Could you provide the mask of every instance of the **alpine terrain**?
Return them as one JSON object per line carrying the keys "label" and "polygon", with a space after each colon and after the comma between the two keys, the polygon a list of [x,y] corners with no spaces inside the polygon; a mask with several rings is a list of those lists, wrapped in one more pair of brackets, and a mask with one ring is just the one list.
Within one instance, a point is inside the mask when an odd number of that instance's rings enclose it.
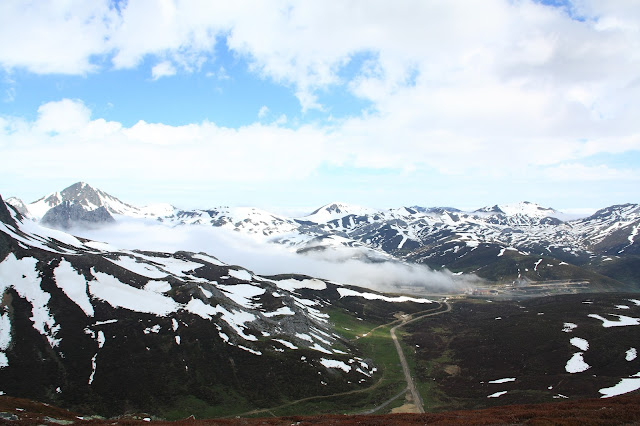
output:
{"label": "alpine terrain", "polygon": [[[306,216],[290,218],[254,208],[217,207],[203,210],[182,210],[166,204],[137,208],[85,183],[79,183],[29,204],[15,198],[0,203],[0,395],[39,401],[88,415],[110,417],[140,413],[146,417],[167,419],[336,413],[353,414],[417,413],[594,398],[610,398],[640,390],[637,330],[640,320],[640,247],[637,236],[640,225],[639,204],[613,205],[585,218],[569,220],[563,213],[527,202],[487,207],[467,213],[451,207],[407,207],[379,210],[338,203],[327,204]],[[186,229],[224,228],[285,249],[298,256],[329,256],[336,262],[354,261],[377,265],[420,265],[441,271],[454,285],[416,287],[411,281],[395,285],[394,295],[301,274],[259,275],[244,267],[219,261],[220,253],[129,250],[79,236],[85,228],[111,229],[120,222],[137,220]]]}

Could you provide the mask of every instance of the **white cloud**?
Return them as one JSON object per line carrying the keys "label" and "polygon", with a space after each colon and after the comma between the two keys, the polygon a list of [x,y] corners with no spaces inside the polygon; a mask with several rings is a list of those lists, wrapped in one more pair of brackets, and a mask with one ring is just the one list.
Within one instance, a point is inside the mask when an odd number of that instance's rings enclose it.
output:
{"label": "white cloud", "polygon": [[640,181],[640,169],[615,169],[606,165],[590,166],[574,163],[568,163],[549,168],[546,172],[547,177],[555,181],[589,182],[592,181]]}
{"label": "white cloud", "polygon": [[[33,72],[81,74],[98,70],[98,63],[109,63],[116,68],[135,68],[150,56],[155,79],[182,70],[197,72],[205,61],[215,62],[214,47],[223,41],[237,60],[246,61],[251,72],[291,89],[304,111],[332,107],[320,104],[323,90],[337,87],[372,103],[362,115],[335,121],[325,127],[310,125],[287,129],[283,119],[269,125],[255,124],[229,130],[208,121],[176,126],[141,121],[130,127],[100,119],[91,120],[87,107],[71,100],[46,105],[35,122],[5,117],[0,141],[4,158],[32,158],[33,167],[57,168],[49,159],[74,158],[82,167],[81,148],[90,146],[102,153],[95,164],[86,167],[87,176],[111,168],[142,178],[165,180],[168,172],[210,182],[290,179],[311,176],[325,165],[365,169],[437,171],[437,176],[507,177],[526,170],[532,182],[552,176],[561,180],[630,179],[635,170],[605,164],[599,169],[582,165],[583,159],[603,153],[619,154],[640,151],[640,88],[637,72],[640,66],[640,9],[635,1],[576,0],[568,9],[550,7],[529,0],[435,1],[408,0],[390,6],[388,1],[301,2],[282,0],[267,2],[130,1],[118,13],[106,2],[46,2],[38,6],[13,0],[0,3],[0,39],[12,42],[0,44],[0,63],[5,69],[25,68]],[[220,65],[218,78],[228,75]]]}
{"label": "white cloud", "polygon": [[43,132],[64,133],[72,133],[82,129],[89,123],[91,112],[81,101],[77,100],[64,99],[60,101],[45,103],[38,108],[38,118],[35,124],[35,128]]}
{"label": "white cloud", "polygon": [[18,0],[8,0],[0,2],[0,61],[4,68],[24,68],[38,74],[56,73],[73,74],[83,74],[97,70],[93,60],[95,56],[105,55],[110,51],[109,38],[113,31],[118,17],[108,0],[100,0],[88,2],[82,0],[26,2]]}
{"label": "white cloud", "polygon": [[[529,1],[488,0],[483,2],[453,1],[430,2],[407,0],[391,7],[386,0],[330,2],[304,2],[280,0],[270,3],[141,0],[124,4],[120,13],[107,2],[46,2],[35,5],[14,0],[0,4],[0,39],[12,42],[0,44],[0,62],[5,68],[24,67],[36,73],[61,73],[80,74],[97,70],[95,57],[107,55],[116,68],[136,68],[148,54],[160,59],[153,77],[158,78],[178,67],[197,72],[205,61],[215,61],[214,48],[219,38],[235,53],[249,62],[251,70],[278,83],[290,86],[304,110],[321,108],[316,91],[330,86],[346,84],[356,94],[371,100],[382,109],[406,88],[426,101],[434,95],[465,112],[472,106],[489,106],[487,113],[498,114],[505,109],[491,109],[492,93],[521,95],[528,92],[521,102],[537,109],[543,101],[549,118],[581,119],[584,113],[629,120],[638,115],[637,101],[629,111],[617,98],[637,99],[638,89],[625,94],[624,90],[636,77],[640,44],[640,15],[634,0],[605,2],[576,0],[570,10],[586,19],[578,22],[562,9]],[[360,53],[371,56],[352,76],[340,73]],[[570,110],[577,98],[583,109]],[[453,113],[450,119],[466,118]],[[413,85],[411,76],[417,77],[418,85]],[[505,107],[518,102],[513,97]]]}
{"label": "white cloud", "polygon": [[[464,176],[472,176],[476,187],[481,188],[483,182],[505,185],[517,178],[520,186],[540,182],[636,182],[639,174],[633,167],[622,168],[604,163],[598,166],[585,166],[581,160],[595,155],[639,150],[639,139],[633,136],[610,144],[606,139],[589,141],[569,140],[549,135],[515,116],[498,133],[481,130],[482,122],[469,120],[469,128],[452,129],[437,122],[422,122],[420,114],[407,112],[404,116],[396,111],[340,121],[329,127],[306,125],[295,128],[284,127],[286,120],[266,124],[256,123],[235,129],[220,126],[208,121],[180,126],[140,121],[129,127],[118,122],[92,117],[92,111],[80,100],[65,99],[41,105],[35,121],[12,117],[0,118],[0,145],[3,155],[3,180],[41,180],[55,176],[59,179],[95,181],[109,177],[126,176],[128,180],[157,187],[168,185],[199,188],[206,187],[249,185],[253,182],[271,183],[276,191],[280,182],[298,182],[315,180],[316,189],[335,184],[365,188],[369,195],[389,190],[383,174],[378,181],[367,184],[355,178],[359,170],[393,170],[409,179],[417,171],[436,180],[455,181],[464,186]],[[324,183],[317,179],[328,166],[353,171],[352,177],[341,181],[337,178]],[[523,137],[518,131],[519,127],[527,131]]]}
{"label": "white cloud", "polygon": [[[81,102],[65,99],[58,102],[46,103],[38,109],[38,119],[31,123],[20,118],[8,117],[0,121],[0,144],[7,167],[2,173],[14,177],[43,178],[54,174],[58,177],[97,176],[113,176],[126,175],[141,182],[151,180],[162,182],[184,179],[206,182],[249,182],[257,180],[273,181],[308,176],[328,157],[325,153],[326,143],[324,131],[311,126],[303,126],[295,130],[272,125],[255,124],[235,129],[220,127],[210,122],[177,126],[140,121],[129,128],[120,123],[101,119],[90,120],[91,111]],[[24,168],[24,161],[29,158],[29,168]]]}
{"label": "white cloud", "polygon": [[9,103],[15,101],[16,91],[15,87],[9,87],[9,88],[5,90],[5,97],[3,98],[3,102],[5,102]]}
{"label": "white cloud", "polygon": [[265,105],[264,105],[259,109],[258,114],[258,118],[262,119],[263,118],[269,113],[269,108]]}
{"label": "white cloud", "polygon": [[176,69],[170,61],[164,61],[159,63],[152,68],[152,79],[156,80],[163,77],[172,76],[176,74]]}

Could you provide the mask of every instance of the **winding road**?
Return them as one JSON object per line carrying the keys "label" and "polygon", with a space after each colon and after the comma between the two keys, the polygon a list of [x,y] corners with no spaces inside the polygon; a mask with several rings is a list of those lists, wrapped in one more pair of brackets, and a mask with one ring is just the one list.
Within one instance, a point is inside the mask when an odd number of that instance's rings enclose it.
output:
{"label": "winding road", "polygon": [[401,364],[407,384],[407,387],[410,393],[412,401],[416,408],[417,412],[424,413],[424,403],[416,387],[410,372],[407,361],[399,341],[396,335],[396,331],[398,328],[426,317],[442,314],[451,311],[451,305],[445,300],[442,302],[447,306],[446,310],[429,313],[412,318],[412,315],[403,316],[402,323],[395,326],[390,329],[391,337],[395,345]]}
{"label": "winding road", "polygon": [[[370,333],[379,328],[401,322],[390,329],[390,333],[396,347],[400,360],[407,384],[407,388],[403,389],[402,391],[383,403],[360,414],[371,414],[389,404],[396,399],[400,397],[408,391],[410,392],[415,406],[419,413],[424,413],[423,401],[416,388],[412,378],[410,372],[407,362],[400,344],[395,333],[396,329],[403,326],[426,317],[442,314],[451,311],[451,305],[444,299],[439,308],[445,303],[446,309],[442,311],[438,310],[434,312],[433,309],[420,312],[404,316],[400,319],[387,324],[383,324],[376,327],[363,335],[366,336]],[[335,397],[337,396],[361,393],[370,391],[381,384],[383,378],[381,377],[375,384],[366,389],[360,389],[329,395],[312,396],[288,402],[279,406],[261,409],[256,409],[243,413],[235,414],[233,417],[253,415],[263,413],[273,414],[270,410],[275,410],[293,405],[301,402]]]}

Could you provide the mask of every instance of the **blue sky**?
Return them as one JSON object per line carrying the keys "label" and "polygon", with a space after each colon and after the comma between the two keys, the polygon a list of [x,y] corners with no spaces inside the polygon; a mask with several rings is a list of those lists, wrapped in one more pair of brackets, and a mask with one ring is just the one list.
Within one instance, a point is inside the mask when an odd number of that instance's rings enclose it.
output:
{"label": "blue sky", "polygon": [[185,208],[224,205],[252,205],[285,212],[304,211],[335,200],[379,208],[407,205],[445,205],[467,208],[526,200],[569,211],[598,208],[617,203],[638,202],[640,174],[640,8],[635,1],[403,1],[393,4],[383,1],[303,2],[281,0],[261,3],[157,0],[126,2],[45,1],[32,3],[6,0],[0,6],[0,194],[30,201],[81,180],[137,205],[166,201]]}

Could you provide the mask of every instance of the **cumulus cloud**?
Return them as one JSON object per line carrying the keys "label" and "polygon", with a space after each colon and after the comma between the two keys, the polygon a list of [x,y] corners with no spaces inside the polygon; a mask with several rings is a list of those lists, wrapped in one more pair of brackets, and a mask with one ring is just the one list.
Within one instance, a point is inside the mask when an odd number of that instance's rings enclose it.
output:
{"label": "cumulus cloud", "polygon": [[164,61],[159,63],[152,68],[152,79],[156,80],[163,77],[166,77],[175,75],[177,71],[173,65],[170,61]]}
{"label": "cumulus cloud", "polygon": [[[198,72],[206,61],[217,65],[214,51],[222,45],[257,76],[289,88],[303,111],[323,109],[321,92],[336,87],[370,103],[370,108],[358,115],[326,124],[294,127],[283,122],[228,129],[207,121],[177,126],[142,121],[130,127],[100,118],[92,119],[80,102],[65,100],[47,106],[53,109],[69,108],[58,124],[52,112],[44,109],[36,122],[5,116],[0,133],[3,156],[18,165],[18,159],[30,158],[33,170],[58,167],[50,159],[72,159],[87,179],[108,168],[131,173],[131,177],[162,181],[171,169],[172,175],[209,182],[289,179],[312,176],[321,168],[329,166],[379,170],[432,170],[441,176],[462,175],[506,177],[525,169],[532,172],[531,179],[542,178],[551,166],[574,167],[586,158],[604,153],[617,154],[640,151],[640,86],[637,73],[640,62],[640,12],[635,1],[575,0],[559,8],[532,1],[487,0],[482,2],[409,0],[390,7],[387,0],[327,2],[302,2],[283,0],[267,2],[130,1],[117,8],[109,1],[32,4],[13,0],[0,2],[0,39],[12,42],[0,44],[0,64],[6,69],[24,68],[35,73],[85,74],[108,68],[134,68],[150,57],[154,79],[181,71]],[[99,153],[90,166],[78,153],[90,146]],[[621,179],[638,172],[633,168],[620,172]],[[9,166],[17,177],[27,173],[16,166]],[[617,171],[608,170],[603,176],[616,176]],[[158,146],[152,153],[144,149],[150,145]],[[193,162],[208,159],[207,167]]]}
{"label": "cumulus cloud", "polygon": [[[3,173],[8,179],[42,180],[55,176],[59,179],[96,181],[102,177],[126,175],[128,179],[158,188],[171,184],[189,188],[195,183],[205,186],[231,185],[260,181],[267,184],[289,181],[312,179],[328,167],[374,170],[396,170],[409,174],[417,170],[432,170],[442,177],[472,175],[477,177],[494,178],[527,174],[529,180],[611,181],[616,179],[634,182],[639,170],[630,165],[625,168],[614,165],[587,166],[581,162],[598,154],[616,154],[640,150],[640,139],[635,133],[621,138],[605,137],[589,139],[565,138],[545,129],[544,121],[537,125],[526,122],[527,108],[522,111],[523,115],[510,115],[508,105],[501,106],[507,119],[502,128],[492,131],[487,123],[470,120],[467,127],[456,128],[454,122],[433,105],[433,118],[421,116],[414,94],[406,93],[406,102],[416,108],[400,109],[391,108],[387,113],[345,119],[330,126],[302,125],[292,129],[284,119],[267,124],[257,123],[236,128],[221,127],[209,121],[178,126],[140,121],[129,127],[118,122],[92,117],[92,112],[82,101],[66,99],[41,105],[34,122],[18,117],[0,117],[0,144],[4,158]],[[435,97],[443,100],[442,111],[448,108],[444,98]],[[30,167],[23,167],[26,158]]]}
{"label": "cumulus cloud", "polygon": [[38,117],[35,126],[36,129],[44,132],[65,133],[72,133],[86,127],[90,121],[91,111],[81,101],[66,99],[56,102],[49,102],[42,105],[38,108]]}
{"label": "cumulus cloud", "polygon": [[0,3],[0,44],[0,63],[6,68],[23,68],[38,74],[56,73],[73,74],[83,74],[96,71],[98,67],[95,63],[95,58],[106,54],[110,51],[109,38],[115,29],[119,17],[108,0],[101,0],[89,2],[78,0],[59,2],[48,1],[31,3],[18,0],[7,0]]}
{"label": "cumulus cloud", "polygon": [[[385,0],[335,2],[302,2],[281,0],[267,3],[238,1],[232,3],[180,1],[166,2],[147,0],[128,2],[118,10],[107,0],[88,3],[80,1],[59,3],[47,2],[37,5],[11,0],[0,5],[0,34],[3,40],[13,40],[0,46],[0,61],[6,68],[25,67],[36,73],[57,72],[79,74],[94,71],[99,67],[97,58],[107,55],[115,68],[136,68],[147,55],[170,59],[188,70],[198,70],[203,61],[215,61],[213,51],[219,41],[249,62],[251,70],[274,81],[292,85],[303,109],[320,108],[315,91],[328,86],[346,84],[358,95],[379,102],[390,100],[397,89],[412,85],[410,75],[419,76],[422,96],[430,96],[430,88],[453,89],[451,102],[460,107],[470,102],[488,102],[494,98],[475,92],[456,100],[466,89],[494,84],[504,88],[527,88],[553,102],[550,94],[582,91],[586,109],[603,108],[610,90],[623,87],[636,77],[640,19],[634,1],[601,2],[582,0],[572,2],[565,9],[530,1],[489,0],[484,2],[446,1],[439,2],[405,1],[391,8]],[[354,77],[340,74],[355,56],[368,52],[372,59],[360,67]],[[526,96],[520,103],[539,102]]]}

